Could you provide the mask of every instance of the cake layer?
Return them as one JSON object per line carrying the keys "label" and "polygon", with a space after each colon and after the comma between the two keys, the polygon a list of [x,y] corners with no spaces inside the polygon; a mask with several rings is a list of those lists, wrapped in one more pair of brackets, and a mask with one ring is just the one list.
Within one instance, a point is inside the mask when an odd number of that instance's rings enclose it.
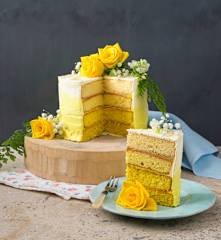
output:
{"label": "cake layer", "polygon": [[129,181],[134,181],[132,182],[138,181],[142,184],[146,186],[148,188],[152,188],[160,190],[168,191],[171,190],[172,179],[169,176],[161,175],[154,173],[146,169],[140,168],[136,166],[129,164],[127,164],[126,172],[126,176]]}
{"label": "cake layer", "polygon": [[133,82],[131,80],[121,79],[123,78],[111,77],[105,77],[104,80],[104,92],[109,93],[111,93],[124,96],[127,97],[131,97],[131,96],[133,89]]}
{"label": "cake layer", "polygon": [[91,111],[83,115],[65,115],[61,114],[60,119],[66,129],[70,129],[74,128],[75,129],[77,128],[82,129],[86,127],[89,127],[93,125],[98,122],[103,122],[103,108],[101,107],[97,107],[99,108],[95,108]]}
{"label": "cake layer", "polygon": [[83,110],[84,112],[88,112],[95,108],[103,106],[103,95],[100,94],[89,98],[84,99],[83,102]]}
{"label": "cake layer", "polygon": [[107,120],[105,121],[104,122],[104,132],[107,133],[114,135],[121,136],[126,136],[127,134],[127,129],[129,129],[131,125],[129,124],[124,124],[119,122]]}
{"label": "cake layer", "polygon": [[139,151],[148,152],[152,154],[168,160],[173,160],[175,156],[175,142],[151,136],[140,134],[133,133],[129,132],[127,139],[127,146],[130,148],[135,149]]}
{"label": "cake layer", "polygon": [[104,93],[103,92],[103,80],[99,80],[90,82],[87,83],[82,85],[81,92],[81,97],[83,98],[87,98],[100,94]]}
{"label": "cake layer", "polygon": [[65,93],[61,93],[60,96],[60,110],[63,115],[81,115],[85,113],[86,112],[91,111],[91,110],[100,106],[103,106],[103,95],[100,94],[95,96],[84,99],[80,99]]}
{"label": "cake layer", "polygon": [[131,110],[131,105],[132,101],[131,97],[129,98],[130,97],[125,97],[120,95],[112,94],[105,93],[104,96],[104,106],[111,106],[124,109],[129,110]]}
{"label": "cake layer", "polygon": [[102,134],[103,130],[103,122],[97,122],[97,123],[87,128],[82,129],[78,128],[72,128],[74,127],[69,128],[66,126],[65,125],[63,132],[64,130],[64,139],[80,142],[83,141],[88,141]]}
{"label": "cake layer", "polygon": [[148,191],[150,195],[150,197],[152,197],[157,203],[158,204],[164,206],[170,206],[170,207],[178,205],[178,204],[175,203],[174,195],[173,195],[171,191],[164,191],[153,189],[148,189],[148,188],[144,186],[144,187],[149,190]]}
{"label": "cake layer", "polygon": [[124,110],[119,108],[111,107],[104,107],[104,121],[114,121],[119,122],[124,124],[129,125],[132,127],[133,121],[133,113],[132,111]]}
{"label": "cake layer", "polygon": [[140,167],[145,168],[154,172],[159,173],[165,175],[169,175],[171,169],[172,163],[173,162],[164,159],[157,156],[152,155],[148,153],[144,152],[137,151],[133,149],[129,149],[129,147],[126,152],[126,162],[127,164],[131,164]]}
{"label": "cake layer", "polygon": [[177,169],[172,179],[172,183],[171,190],[167,191],[157,190],[159,189],[154,189],[148,188],[146,185],[145,187],[148,191],[149,192],[151,197],[160,205],[174,207],[179,205],[180,203],[180,196],[181,180],[180,182],[181,169]]}

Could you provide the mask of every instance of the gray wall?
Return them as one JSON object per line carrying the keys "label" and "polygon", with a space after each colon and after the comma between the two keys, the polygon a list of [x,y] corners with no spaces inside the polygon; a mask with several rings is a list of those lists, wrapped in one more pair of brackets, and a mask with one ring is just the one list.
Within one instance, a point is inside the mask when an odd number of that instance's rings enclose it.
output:
{"label": "gray wall", "polygon": [[41,112],[42,107],[54,112],[58,107],[57,86],[57,75],[70,72],[74,63],[82,55],[95,52],[97,48],[109,43],[119,42],[123,48],[129,50],[132,58],[147,58],[151,64],[151,74],[158,82],[166,97],[169,110],[186,120],[193,128],[216,144],[221,145],[221,115],[220,111],[221,67],[221,0],[210,1],[202,0],[195,1],[163,0],[114,0],[110,1],[98,0],[0,0],[0,141],[7,137],[13,130],[19,128],[22,122],[35,116]]}

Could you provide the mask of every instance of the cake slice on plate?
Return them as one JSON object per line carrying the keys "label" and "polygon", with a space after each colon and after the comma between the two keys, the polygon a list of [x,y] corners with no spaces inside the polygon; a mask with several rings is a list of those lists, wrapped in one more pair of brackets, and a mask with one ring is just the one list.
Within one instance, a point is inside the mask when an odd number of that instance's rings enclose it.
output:
{"label": "cake slice on plate", "polygon": [[170,130],[157,132],[153,129],[129,129],[127,139],[126,163],[127,165],[126,174],[127,180],[134,182],[139,181],[148,191],[150,195],[159,205],[170,206],[177,206],[180,202],[180,190],[181,186],[180,182],[181,174],[181,167],[183,147],[183,134],[181,130]]}

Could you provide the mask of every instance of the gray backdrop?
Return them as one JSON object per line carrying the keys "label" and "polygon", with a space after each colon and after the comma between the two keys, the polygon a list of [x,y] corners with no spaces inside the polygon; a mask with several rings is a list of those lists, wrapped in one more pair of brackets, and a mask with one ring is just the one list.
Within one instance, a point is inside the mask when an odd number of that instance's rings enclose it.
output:
{"label": "gray backdrop", "polygon": [[43,108],[54,112],[58,107],[57,84],[57,75],[71,72],[74,63],[82,55],[95,52],[98,47],[118,41],[124,49],[129,49],[132,58],[147,58],[151,64],[151,74],[158,82],[166,97],[169,110],[181,117],[186,121],[196,130],[214,143],[221,145],[221,125],[220,100],[221,78],[221,0],[210,1],[202,0],[195,1],[163,0],[115,0],[109,1],[99,0],[0,0],[0,141],[7,137],[12,131],[18,128],[24,120],[30,119],[40,113]]}

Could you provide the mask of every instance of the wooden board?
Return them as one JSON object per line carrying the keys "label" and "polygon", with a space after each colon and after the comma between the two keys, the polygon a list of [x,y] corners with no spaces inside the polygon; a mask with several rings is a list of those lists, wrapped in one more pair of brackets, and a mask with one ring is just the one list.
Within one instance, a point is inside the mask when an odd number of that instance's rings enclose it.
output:
{"label": "wooden board", "polygon": [[117,177],[125,175],[125,160],[126,138],[122,137],[105,136],[101,136],[87,142],[77,143],[65,140],[47,140],[35,139],[28,137],[25,138],[25,148],[26,152],[25,163],[26,168],[35,175],[47,179],[66,182],[68,183],[91,184],[97,184],[105,180],[109,179],[110,176],[115,176]]}

